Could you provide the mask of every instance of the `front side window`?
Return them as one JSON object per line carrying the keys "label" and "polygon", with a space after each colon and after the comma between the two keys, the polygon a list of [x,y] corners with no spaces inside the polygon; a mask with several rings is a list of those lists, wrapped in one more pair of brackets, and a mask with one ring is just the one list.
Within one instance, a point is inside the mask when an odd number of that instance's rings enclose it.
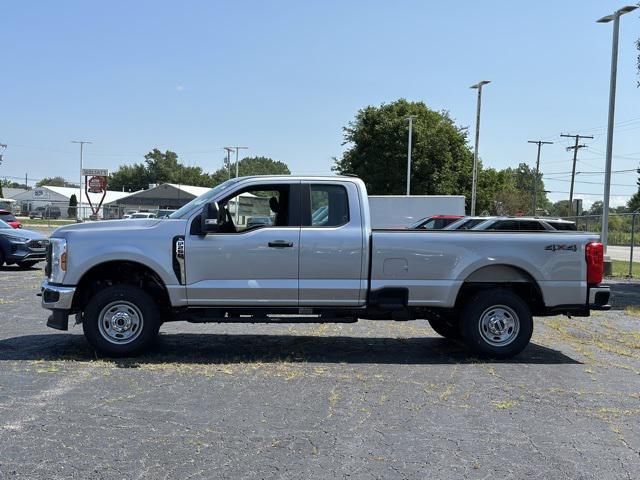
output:
{"label": "front side window", "polygon": [[349,219],[348,195],[346,190],[343,186],[337,185],[326,185],[316,184],[309,187],[309,198],[311,219],[310,224],[313,227],[335,227],[348,223]]}
{"label": "front side window", "polygon": [[220,205],[223,210],[224,218],[219,230],[222,233],[239,233],[249,230],[260,228],[293,226],[290,211],[290,185],[263,185],[249,188],[222,201]]}

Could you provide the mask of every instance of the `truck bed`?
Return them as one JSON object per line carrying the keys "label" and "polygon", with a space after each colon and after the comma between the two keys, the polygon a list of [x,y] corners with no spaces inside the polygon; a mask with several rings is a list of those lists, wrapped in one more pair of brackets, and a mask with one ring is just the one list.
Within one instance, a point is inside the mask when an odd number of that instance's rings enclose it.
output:
{"label": "truck bed", "polygon": [[409,306],[453,307],[459,291],[465,281],[484,282],[499,281],[512,276],[515,280],[533,279],[540,288],[546,307],[585,303],[587,294],[585,250],[586,243],[599,240],[597,235],[579,232],[510,232],[480,231],[427,231],[374,229],[371,234],[370,287],[372,293],[387,288],[407,288]]}

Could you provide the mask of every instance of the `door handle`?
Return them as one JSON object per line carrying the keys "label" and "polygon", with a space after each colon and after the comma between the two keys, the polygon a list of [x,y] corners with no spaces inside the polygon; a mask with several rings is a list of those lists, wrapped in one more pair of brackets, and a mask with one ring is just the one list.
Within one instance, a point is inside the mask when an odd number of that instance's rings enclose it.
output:
{"label": "door handle", "polygon": [[288,248],[293,247],[293,242],[289,242],[282,240],[277,240],[273,241],[270,241],[268,244],[269,247],[274,248]]}

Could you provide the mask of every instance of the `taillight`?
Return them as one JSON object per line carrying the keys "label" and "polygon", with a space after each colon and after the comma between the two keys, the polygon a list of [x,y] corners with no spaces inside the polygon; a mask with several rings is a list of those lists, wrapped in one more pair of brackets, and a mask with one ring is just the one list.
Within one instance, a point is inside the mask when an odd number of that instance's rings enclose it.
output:
{"label": "taillight", "polygon": [[591,242],[586,245],[585,254],[587,265],[587,284],[597,284],[601,283],[603,279],[604,263],[604,255],[603,244],[599,242]]}

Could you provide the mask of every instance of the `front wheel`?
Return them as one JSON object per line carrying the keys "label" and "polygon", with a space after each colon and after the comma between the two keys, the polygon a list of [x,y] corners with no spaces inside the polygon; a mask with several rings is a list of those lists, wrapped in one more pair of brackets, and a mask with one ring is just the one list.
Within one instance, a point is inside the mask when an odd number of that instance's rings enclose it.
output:
{"label": "front wheel", "polygon": [[466,306],[462,313],[462,334],[465,341],[470,348],[483,357],[502,358],[509,358],[521,352],[528,344],[533,332],[533,321],[531,312],[527,304],[517,295],[511,291],[499,289],[492,289],[479,292]]}
{"label": "front wheel", "polygon": [[131,356],[139,354],[151,345],[157,336],[161,322],[159,309],[151,296],[146,292],[138,287],[130,285],[114,285],[98,292],[90,299],[83,316],[83,330],[86,338],[95,349],[105,354],[113,356]]}

